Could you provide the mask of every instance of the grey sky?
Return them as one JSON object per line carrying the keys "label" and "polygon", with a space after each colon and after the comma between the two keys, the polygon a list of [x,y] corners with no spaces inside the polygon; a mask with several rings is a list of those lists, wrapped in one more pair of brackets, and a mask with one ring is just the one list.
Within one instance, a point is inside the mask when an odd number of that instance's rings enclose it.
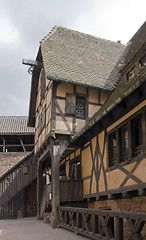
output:
{"label": "grey sky", "polygon": [[27,115],[28,113],[29,100],[31,76],[27,73],[28,67],[21,64],[23,58],[35,59],[38,49],[40,40],[51,30],[54,25],[59,25],[96,36],[115,41],[119,40],[123,43],[126,44],[142,24],[145,20],[146,0],[62,0],[0,0],[0,70],[1,74],[0,81],[0,115]]}

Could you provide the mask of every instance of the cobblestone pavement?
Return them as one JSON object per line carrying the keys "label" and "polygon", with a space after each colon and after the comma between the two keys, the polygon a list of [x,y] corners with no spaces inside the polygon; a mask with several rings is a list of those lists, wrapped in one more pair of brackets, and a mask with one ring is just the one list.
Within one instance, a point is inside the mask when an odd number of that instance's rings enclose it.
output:
{"label": "cobblestone pavement", "polygon": [[9,220],[0,220],[0,240],[88,240],[88,239],[76,234],[61,228],[52,229],[50,225],[37,220],[34,218],[23,218],[25,219]]}

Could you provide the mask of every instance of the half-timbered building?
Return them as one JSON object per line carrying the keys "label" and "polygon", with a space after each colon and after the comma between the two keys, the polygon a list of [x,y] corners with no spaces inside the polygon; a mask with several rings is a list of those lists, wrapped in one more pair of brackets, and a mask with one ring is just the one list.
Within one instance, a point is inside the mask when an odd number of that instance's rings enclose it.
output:
{"label": "half-timbered building", "polygon": [[[129,235],[129,239],[142,239],[141,233],[146,220],[145,209],[146,202],[145,193],[146,185],[145,171],[146,137],[146,84],[145,80],[146,42],[146,23],[144,23],[125,48],[120,42],[115,43],[61,27],[55,27],[41,42],[36,60],[23,60],[24,64],[30,65],[32,77],[28,126],[35,126],[35,155],[38,161],[37,174],[38,181],[37,186],[37,208],[38,218],[42,217],[44,212],[49,210],[51,205],[52,217],[52,226],[56,227],[59,221],[60,226],[96,239],[99,235],[103,237],[121,239]],[[140,212],[138,214],[126,213],[124,211]],[[129,227],[129,234],[125,229]]]}
{"label": "half-timbered building", "polygon": [[[87,208],[91,210],[77,208],[73,207],[69,208],[64,206],[60,207],[60,225],[65,228],[79,232],[96,239],[96,233],[109,239],[145,239],[146,234],[144,226],[146,219],[146,215],[142,214],[146,211],[146,142],[146,21],[129,42],[124,52],[109,76],[112,80],[116,78],[117,84],[114,91],[100,109],[80,131],[70,138],[70,146],[75,147],[75,151],[68,155],[60,163],[65,169],[67,177],[77,177],[70,174],[74,161],[78,158],[78,164],[80,165],[81,175],[83,182],[83,193],[82,198],[87,200]],[[130,212],[138,212],[133,214]],[[81,226],[79,222],[82,222]]]}
{"label": "half-timbered building", "polygon": [[32,80],[30,101],[29,118],[28,125],[35,128],[35,155],[38,160],[38,218],[41,217],[45,209],[44,203],[45,189],[45,181],[43,180],[45,175],[51,175],[53,196],[52,201],[53,222],[52,225],[56,226],[58,222],[57,211],[60,202],[59,197],[59,190],[60,160],[63,156],[72,152],[73,148],[68,146],[70,137],[77,133],[102,106],[110,94],[115,82],[109,81],[108,77],[123,51],[125,46],[118,42],[116,43],[98,38],[85,34],[61,27],[54,27],[50,33],[41,41],[36,61],[26,60],[22,63],[30,65],[30,69],[32,68]]}

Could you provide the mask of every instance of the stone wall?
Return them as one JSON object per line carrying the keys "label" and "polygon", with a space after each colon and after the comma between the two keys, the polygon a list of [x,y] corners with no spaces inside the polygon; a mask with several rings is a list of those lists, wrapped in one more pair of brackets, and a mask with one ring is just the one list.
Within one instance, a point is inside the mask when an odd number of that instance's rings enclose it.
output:
{"label": "stone wall", "polygon": [[7,153],[6,152],[4,153],[0,153],[0,177],[4,174],[16,164],[24,158],[28,153],[27,151],[27,153],[23,152],[19,152],[9,153],[11,152]]}
{"label": "stone wall", "polygon": [[[130,198],[126,198],[115,200],[109,200],[90,202],[88,204],[88,208],[93,209],[99,209],[116,211],[133,212],[146,212],[146,196],[135,196],[137,197]],[[129,239],[129,229],[126,221],[124,219],[124,240],[125,240]],[[143,239],[145,240],[146,238],[146,222],[145,224],[142,233]]]}
{"label": "stone wall", "polygon": [[129,198],[124,198],[116,200],[107,200],[101,201],[89,202],[88,204],[88,208],[101,209],[117,211],[124,211],[141,212],[146,212],[146,196],[135,196],[137,197]]}

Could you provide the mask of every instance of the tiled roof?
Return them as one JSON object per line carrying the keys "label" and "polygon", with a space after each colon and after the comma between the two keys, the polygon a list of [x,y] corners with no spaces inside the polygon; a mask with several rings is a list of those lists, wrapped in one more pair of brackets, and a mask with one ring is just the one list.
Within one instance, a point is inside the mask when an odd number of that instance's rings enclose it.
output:
{"label": "tiled roof", "polygon": [[112,90],[112,86],[115,84],[107,80],[111,72],[126,46],[118,42],[114,42],[95,37],[87,34],[82,33],[62,27],[56,25],[52,30],[40,43],[41,45],[41,49],[44,66],[47,78],[54,80],[60,80],[68,82],[72,82],[76,84],[81,84],[108,90]]}
{"label": "tiled roof", "polygon": [[72,137],[71,142],[74,142],[99,121],[113,109],[128,96],[138,88],[138,87],[146,82],[146,66],[140,69],[139,70],[131,80],[127,82],[125,82],[124,78],[122,78],[120,73],[121,69],[125,67],[125,65],[127,65],[131,58],[135,58],[134,57],[142,47],[146,47],[146,22],[144,22],[144,23],[141,27],[136,33],[130,41],[125,50],[114,69],[109,78],[110,79],[117,78],[117,85],[115,89],[104,104],[102,106],[99,110],[100,111],[96,112],[86,125],[77,133]]}
{"label": "tiled roof", "polygon": [[0,135],[17,134],[34,134],[34,128],[28,127],[27,126],[28,117],[18,116],[0,116]]}

